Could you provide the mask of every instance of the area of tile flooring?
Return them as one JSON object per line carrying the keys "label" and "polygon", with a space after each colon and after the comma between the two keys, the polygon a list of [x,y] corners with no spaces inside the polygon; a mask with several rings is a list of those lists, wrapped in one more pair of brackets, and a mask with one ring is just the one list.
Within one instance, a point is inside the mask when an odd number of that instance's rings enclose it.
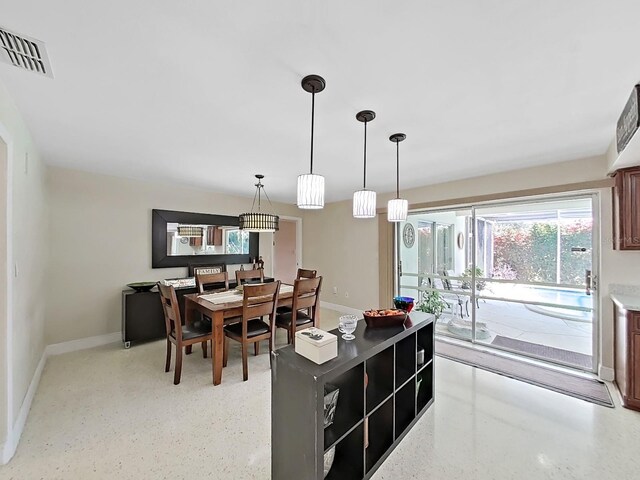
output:
{"label": "area of tile flooring", "polygon": [[[270,371],[266,347],[258,357],[249,357],[249,381],[242,382],[239,349],[233,348],[220,386],[212,387],[210,359],[204,360],[198,347],[185,361],[181,385],[172,385],[172,373],[163,373],[164,343],[158,341],[124,350],[116,344],[49,358],[17,452],[11,463],[0,468],[0,479],[204,479],[270,479]],[[373,477],[377,480],[416,479],[581,479],[636,479],[638,471],[637,444],[640,433],[640,414],[621,408],[609,409],[437,357],[436,362],[436,402]],[[336,319],[325,313],[324,325],[327,329]]]}

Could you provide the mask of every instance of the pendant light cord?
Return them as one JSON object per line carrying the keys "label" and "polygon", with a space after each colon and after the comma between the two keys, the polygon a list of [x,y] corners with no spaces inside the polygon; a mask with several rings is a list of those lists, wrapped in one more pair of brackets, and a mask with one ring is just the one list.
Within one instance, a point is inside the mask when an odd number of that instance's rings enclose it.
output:
{"label": "pendant light cord", "polygon": [[363,186],[363,190],[366,190],[366,176],[367,154],[367,123],[368,123],[365,119],[364,126],[364,169]]}
{"label": "pendant light cord", "polygon": [[313,86],[312,89],[312,108],[311,131],[311,144],[310,167],[310,174],[313,174],[313,157],[314,135],[314,128],[315,106],[315,86]]}
{"label": "pendant light cord", "polygon": [[397,153],[397,194],[396,198],[398,199],[400,198],[399,195],[399,142],[396,141]]}
{"label": "pendant light cord", "polygon": [[254,185],[257,187],[256,192],[254,195],[253,204],[252,202],[251,212],[253,212],[255,206],[256,198],[258,199],[258,212],[261,212],[261,191],[264,191],[265,195],[265,196],[271,207],[271,208],[273,212],[273,206],[268,195],[264,189],[264,185],[262,184],[260,179],[257,184]]}

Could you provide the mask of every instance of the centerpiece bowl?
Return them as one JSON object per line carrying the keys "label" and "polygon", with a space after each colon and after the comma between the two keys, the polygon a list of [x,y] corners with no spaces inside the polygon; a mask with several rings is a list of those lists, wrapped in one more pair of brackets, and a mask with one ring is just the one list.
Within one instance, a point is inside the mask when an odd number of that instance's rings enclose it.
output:
{"label": "centerpiece bowl", "polygon": [[136,282],[128,284],[127,283],[127,287],[132,288],[137,293],[143,292],[147,292],[149,291],[156,286],[156,282]]}
{"label": "centerpiece bowl", "polygon": [[363,314],[367,327],[372,328],[379,328],[403,325],[407,317],[407,312],[399,309],[379,309],[377,310],[369,310],[364,312]]}

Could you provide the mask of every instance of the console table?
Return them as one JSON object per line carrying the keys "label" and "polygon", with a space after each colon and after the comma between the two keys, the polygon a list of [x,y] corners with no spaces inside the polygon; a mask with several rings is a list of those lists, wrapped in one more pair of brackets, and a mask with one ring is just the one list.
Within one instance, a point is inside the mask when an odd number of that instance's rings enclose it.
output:
{"label": "console table", "polygon": [[[326,478],[343,480],[368,479],[382,463],[434,401],[434,316],[420,312],[412,312],[404,326],[379,329],[367,328],[364,321],[360,321],[352,341],[344,341],[337,330],[332,331],[338,338],[338,356],[322,365],[318,365],[297,354],[291,345],[272,352],[272,480],[321,480],[324,476],[324,454],[335,448],[334,462]],[[339,393],[333,423],[324,428],[324,389],[327,384],[338,387]],[[418,350],[424,350],[424,361],[418,366],[417,355]]]}

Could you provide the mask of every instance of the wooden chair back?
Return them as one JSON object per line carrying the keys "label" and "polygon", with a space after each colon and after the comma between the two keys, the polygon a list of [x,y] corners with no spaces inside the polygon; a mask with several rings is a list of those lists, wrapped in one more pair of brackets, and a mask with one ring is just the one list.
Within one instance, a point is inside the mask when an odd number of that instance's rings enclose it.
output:
{"label": "wooden chair back", "polygon": [[182,327],[181,318],[179,310],[179,304],[176,295],[175,290],[173,286],[166,286],[158,282],[158,287],[162,304],[165,321],[166,331],[168,336],[173,332],[176,339],[182,339]]}
{"label": "wooden chair back", "polygon": [[237,270],[235,273],[237,285],[242,285],[248,282],[248,281],[252,281],[259,280],[260,282],[264,282],[264,269],[257,269],[255,270]]}
{"label": "wooden chair back", "polygon": [[294,285],[292,305],[292,311],[295,312],[302,309],[309,309],[310,313],[315,323],[316,311],[319,301],[319,297],[322,280],[322,276],[314,278],[306,279],[297,279],[294,281]]}
{"label": "wooden chair back", "polygon": [[197,289],[201,294],[206,291],[205,287],[215,284],[219,285],[224,284],[224,290],[229,290],[229,285],[228,276],[227,272],[203,274],[196,272],[195,276]]}
{"label": "wooden chair back", "polygon": [[295,278],[299,279],[308,278],[306,279],[316,278],[317,275],[317,271],[308,269],[298,268],[297,273],[297,277]]}
{"label": "wooden chair back", "polygon": [[248,321],[268,315],[271,334],[274,335],[275,323],[275,314],[277,307],[277,301],[281,283],[279,280],[271,283],[256,285],[249,284],[244,286],[243,293],[242,335],[245,340],[247,336],[247,325]]}

